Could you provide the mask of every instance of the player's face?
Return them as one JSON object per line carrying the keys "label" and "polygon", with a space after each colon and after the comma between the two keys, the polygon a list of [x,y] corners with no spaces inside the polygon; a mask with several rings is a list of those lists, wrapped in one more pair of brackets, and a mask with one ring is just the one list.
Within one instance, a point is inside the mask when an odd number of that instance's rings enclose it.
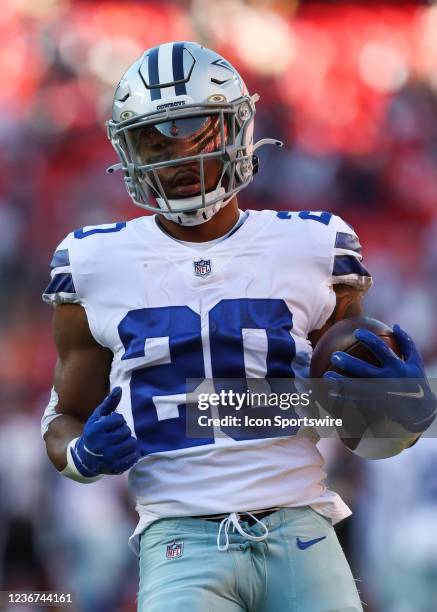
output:
{"label": "player's face", "polygon": [[[225,124],[222,134],[219,115],[206,115],[198,117],[179,118],[140,128],[132,132],[132,141],[137,160],[141,164],[152,164],[221,150],[223,137],[226,141],[228,131]],[[174,199],[191,197],[201,194],[200,164],[198,160],[194,160],[172,166],[158,169],[157,173],[161,184],[168,198]],[[215,190],[223,170],[223,162],[217,159],[204,159],[204,170],[205,192]]]}

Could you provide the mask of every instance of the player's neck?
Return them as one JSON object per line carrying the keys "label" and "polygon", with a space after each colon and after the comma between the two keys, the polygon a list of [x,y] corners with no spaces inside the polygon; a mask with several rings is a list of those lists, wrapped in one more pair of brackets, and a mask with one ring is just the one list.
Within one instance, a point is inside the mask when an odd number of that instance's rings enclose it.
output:
{"label": "player's neck", "polygon": [[239,211],[236,196],[226,206],[221,209],[208,221],[199,225],[193,226],[182,226],[165,218],[161,215],[157,215],[156,219],[168,234],[178,240],[190,242],[207,242],[219,238],[229,232],[237,222],[239,218]]}

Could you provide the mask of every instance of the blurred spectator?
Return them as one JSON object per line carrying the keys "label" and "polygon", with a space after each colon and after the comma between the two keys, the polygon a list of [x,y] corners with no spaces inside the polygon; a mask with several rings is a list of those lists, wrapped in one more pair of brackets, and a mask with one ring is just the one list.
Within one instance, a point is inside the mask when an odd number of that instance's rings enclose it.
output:
{"label": "blurred spectator", "polygon": [[386,612],[435,612],[437,596],[437,451],[435,439],[424,438],[406,453],[394,458],[379,462],[368,462],[367,467],[367,486],[363,481],[360,493],[360,510],[357,516],[357,529],[367,534],[362,540],[361,576],[376,609]]}

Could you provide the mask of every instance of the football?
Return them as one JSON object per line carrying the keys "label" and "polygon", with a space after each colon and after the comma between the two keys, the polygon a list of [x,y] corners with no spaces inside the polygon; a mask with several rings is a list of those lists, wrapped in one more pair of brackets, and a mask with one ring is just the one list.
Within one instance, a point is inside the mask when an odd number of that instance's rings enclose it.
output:
{"label": "football", "polygon": [[355,317],[342,320],[333,325],[319,340],[314,350],[310,367],[310,378],[321,378],[327,370],[342,372],[338,370],[330,363],[332,353],[336,351],[342,351],[377,366],[380,365],[379,361],[371,351],[359,341],[355,338],[354,333],[358,328],[365,328],[377,335],[399,356],[401,355],[400,350],[392,331],[390,327],[384,323],[375,319],[368,317]]}
{"label": "football", "polygon": [[[310,378],[322,378],[324,373],[329,370],[343,373],[330,362],[332,353],[336,351],[342,351],[376,366],[381,365],[376,356],[363,344],[355,338],[354,331],[361,327],[367,329],[380,337],[399,357],[401,353],[399,347],[390,327],[381,321],[368,317],[355,317],[342,320],[333,325],[321,338],[315,347],[310,366]],[[355,452],[366,431],[372,431],[377,438],[387,433],[393,429],[392,423],[363,406],[359,407],[355,405],[354,409],[337,413],[331,413],[331,409],[326,410],[335,417],[341,417],[343,421],[343,427],[338,432],[343,443],[351,450]],[[322,406],[328,407],[322,388],[318,400]],[[377,440],[376,449],[380,453],[381,440]]]}

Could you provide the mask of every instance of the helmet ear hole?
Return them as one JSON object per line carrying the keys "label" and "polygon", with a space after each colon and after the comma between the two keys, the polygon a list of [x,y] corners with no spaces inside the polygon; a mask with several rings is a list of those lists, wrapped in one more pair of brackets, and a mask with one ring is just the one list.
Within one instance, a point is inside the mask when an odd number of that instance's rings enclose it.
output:
{"label": "helmet ear hole", "polygon": [[260,165],[259,158],[256,154],[252,155],[252,161],[253,175],[257,174],[259,170]]}

